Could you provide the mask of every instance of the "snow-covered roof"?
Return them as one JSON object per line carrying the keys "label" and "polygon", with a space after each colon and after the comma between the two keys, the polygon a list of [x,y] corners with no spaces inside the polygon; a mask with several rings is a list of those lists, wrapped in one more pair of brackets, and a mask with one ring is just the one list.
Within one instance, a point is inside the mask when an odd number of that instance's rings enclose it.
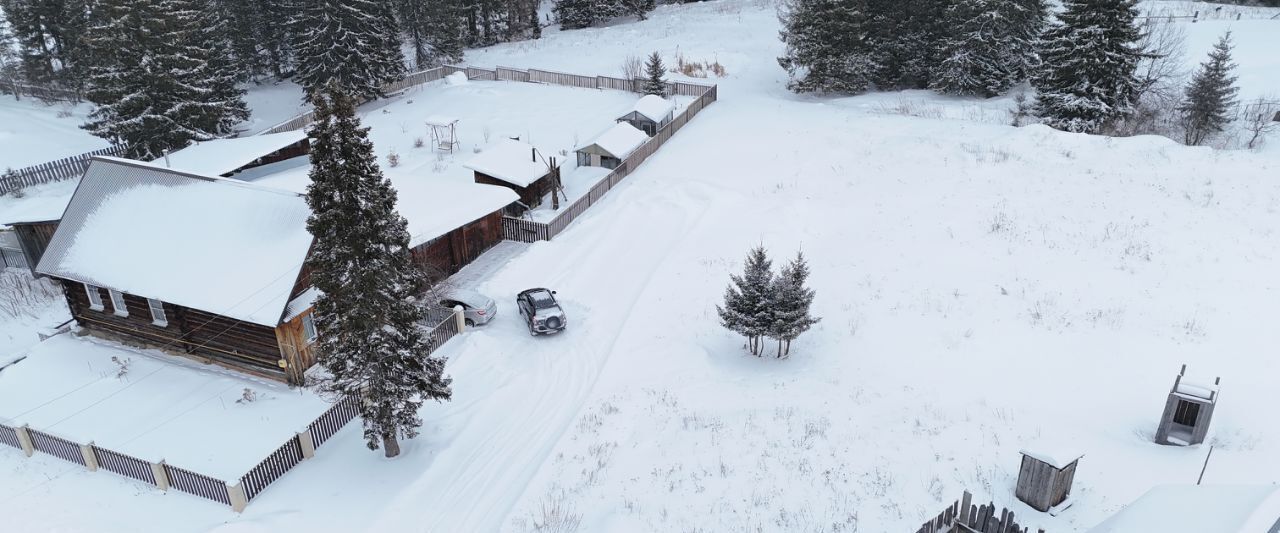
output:
{"label": "snow-covered roof", "polygon": [[667,100],[659,96],[650,94],[639,99],[634,106],[633,111],[655,122],[660,122],[667,118],[675,109],[676,105],[673,101]]}
{"label": "snow-covered roof", "polygon": [[1184,395],[1205,400],[1214,400],[1218,391],[1218,385],[1202,383],[1188,380],[1184,378],[1178,382],[1175,392]]}
{"label": "snow-covered roof", "polygon": [[[459,227],[497,211],[518,200],[518,195],[509,188],[474,183],[469,177],[465,180],[394,169],[385,169],[384,174],[392,183],[397,192],[397,211],[406,218],[411,236],[411,246],[417,246],[443,235]],[[252,183],[304,193],[309,182],[310,165],[302,165],[279,173],[258,178]]]}
{"label": "snow-covered roof", "polygon": [[1058,470],[1063,469],[1084,456],[1083,452],[1063,442],[1054,442],[1042,441],[1024,447],[1019,453],[1047,464]]}
{"label": "snow-covered roof", "polygon": [[301,196],[293,192],[264,187],[236,180],[195,175],[124,159],[94,157],[72,198],[60,225],[37,268],[37,272],[109,288],[274,328],[279,322],[312,239],[304,224],[311,212]]}
{"label": "snow-covered roof", "polygon": [[1169,485],[1155,487],[1102,523],[1090,530],[1089,533],[1273,533],[1280,530],[1280,487],[1273,485],[1248,486],[1210,485]]}
{"label": "snow-covered roof", "polygon": [[465,163],[464,167],[493,177],[519,187],[526,187],[549,173],[548,164],[535,155],[536,148],[529,144],[509,139],[501,139],[487,147],[480,153]]}
{"label": "snow-covered roof", "polygon": [[650,138],[644,132],[625,122],[619,122],[603,133],[592,142],[577,149],[582,150],[594,146],[619,159],[624,159]]}
{"label": "snow-covered roof", "polygon": [[[230,173],[263,157],[292,145],[306,138],[304,130],[295,130],[278,133],[207,141],[194,144],[168,155],[168,167],[183,171],[206,176],[219,176]],[[153,163],[162,163],[166,160],[161,158]]]}
{"label": "snow-covered roof", "polygon": [[458,122],[459,119],[447,116],[439,115],[431,115],[426,117],[424,121],[426,125],[431,126],[442,126],[440,127],[450,126]]}
{"label": "snow-covered roof", "polygon": [[322,292],[313,286],[308,288],[296,297],[287,303],[281,322],[289,322],[314,306],[316,300]]}

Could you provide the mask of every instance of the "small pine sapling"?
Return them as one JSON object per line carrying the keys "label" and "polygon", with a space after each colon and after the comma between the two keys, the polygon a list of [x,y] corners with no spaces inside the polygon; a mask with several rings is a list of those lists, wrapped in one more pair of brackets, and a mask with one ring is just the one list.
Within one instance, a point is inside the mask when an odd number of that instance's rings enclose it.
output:
{"label": "small pine sapling", "polygon": [[747,338],[748,348],[752,355],[761,355],[763,348],[762,338],[767,334],[771,320],[771,313],[769,307],[769,297],[774,275],[771,263],[763,246],[757,246],[748,253],[743,275],[731,275],[731,283],[726,289],[724,306],[716,306],[722,326]]}
{"label": "small pine sapling", "polygon": [[788,357],[791,342],[822,319],[811,316],[810,309],[816,293],[805,285],[809,274],[807,263],[802,253],[798,253],[796,258],[783,268],[771,285],[768,307],[771,319],[767,335],[777,341],[777,358]]}
{"label": "small pine sapling", "polygon": [[647,95],[656,95],[661,97],[666,95],[666,83],[663,79],[666,69],[658,52],[654,51],[649,57],[646,63],[645,68],[644,81],[642,85],[642,92]]}

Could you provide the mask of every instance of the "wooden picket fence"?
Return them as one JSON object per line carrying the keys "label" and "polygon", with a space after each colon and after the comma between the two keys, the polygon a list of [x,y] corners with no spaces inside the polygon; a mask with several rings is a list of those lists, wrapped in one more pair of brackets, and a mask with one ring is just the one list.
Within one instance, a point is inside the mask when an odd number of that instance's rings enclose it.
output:
{"label": "wooden picket fence", "polygon": [[[85,445],[25,426],[17,427],[0,424],[0,444],[20,450],[29,455],[38,451],[95,470],[100,469],[165,489],[169,488],[230,506],[238,512],[270,485],[309,457],[335,434],[359,415],[359,399],[346,396],[335,403],[300,432],[294,435],[232,484],[227,481],[169,464],[162,460],[154,463],[90,443]],[[432,353],[459,332],[457,316],[450,315],[427,333],[433,340]]]}
{"label": "wooden picket fence", "polygon": [[36,98],[44,102],[68,102],[77,103],[83,100],[82,95],[76,91],[55,87],[6,82],[0,84],[0,93],[14,95],[20,98],[24,96]]}
{"label": "wooden picket fence", "polygon": [[114,145],[109,147],[29,167],[14,170],[10,170],[0,173],[0,195],[25,187],[56,181],[80,177],[88,167],[91,158],[98,155],[111,156],[121,156],[125,150],[122,146]]}
{"label": "wooden picket fence", "polygon": [[[961,500],[954,502],[935,517],[922,525],[915,533],[1029,533],[1030,529],[1018,526],[1014,512],[1001,508],[997,517],[995,504],[972,505],[972,494],[965,490]],[[1038,533],[1045,533],[1044,529],[1039,529]]]}

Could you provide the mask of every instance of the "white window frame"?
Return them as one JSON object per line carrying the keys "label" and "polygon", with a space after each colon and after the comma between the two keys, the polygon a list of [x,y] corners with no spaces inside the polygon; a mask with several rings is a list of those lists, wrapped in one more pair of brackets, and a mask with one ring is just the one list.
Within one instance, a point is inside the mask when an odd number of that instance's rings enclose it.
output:
{"label": "white window frame", "polygon": [[113,314],[122,317],[128,317],[129,315],[124,298],[124,294],[113,289],[107,289],[113,306]]}
{"label": "white window frame", "polygon": [[318,331],[315,326],[313,315],[312,312],[302,316],[302,323],[305,340],[307,344],[312,344],[318,336]]}
{"label": "white window frame", "polygon": [[99,287],[87,283],[83,283],[90,304],[89,309],[100,312],[105,310],[104,304],[101,298]]}
{"label": "white window frame", "polygon": [[152,317],[152,324],[161,327],[167,327],[168,323],[166,314],[163,307],[163,302],[155,299],[148,298],[147,300],[149,309]]}

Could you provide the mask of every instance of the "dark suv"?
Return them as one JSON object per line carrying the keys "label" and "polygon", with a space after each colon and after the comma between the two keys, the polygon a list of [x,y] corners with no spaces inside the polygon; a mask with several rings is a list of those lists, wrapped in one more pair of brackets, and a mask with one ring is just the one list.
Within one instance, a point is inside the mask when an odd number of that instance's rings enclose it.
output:
{"label": "dark suv", "polygon": [[567,324],[567,318],[555,298],[556,292],[543,288],[534,288],[520,292],[517,297],[517,303],[521,316],[525,319],[531,335],[555,333],[564,330]]}

